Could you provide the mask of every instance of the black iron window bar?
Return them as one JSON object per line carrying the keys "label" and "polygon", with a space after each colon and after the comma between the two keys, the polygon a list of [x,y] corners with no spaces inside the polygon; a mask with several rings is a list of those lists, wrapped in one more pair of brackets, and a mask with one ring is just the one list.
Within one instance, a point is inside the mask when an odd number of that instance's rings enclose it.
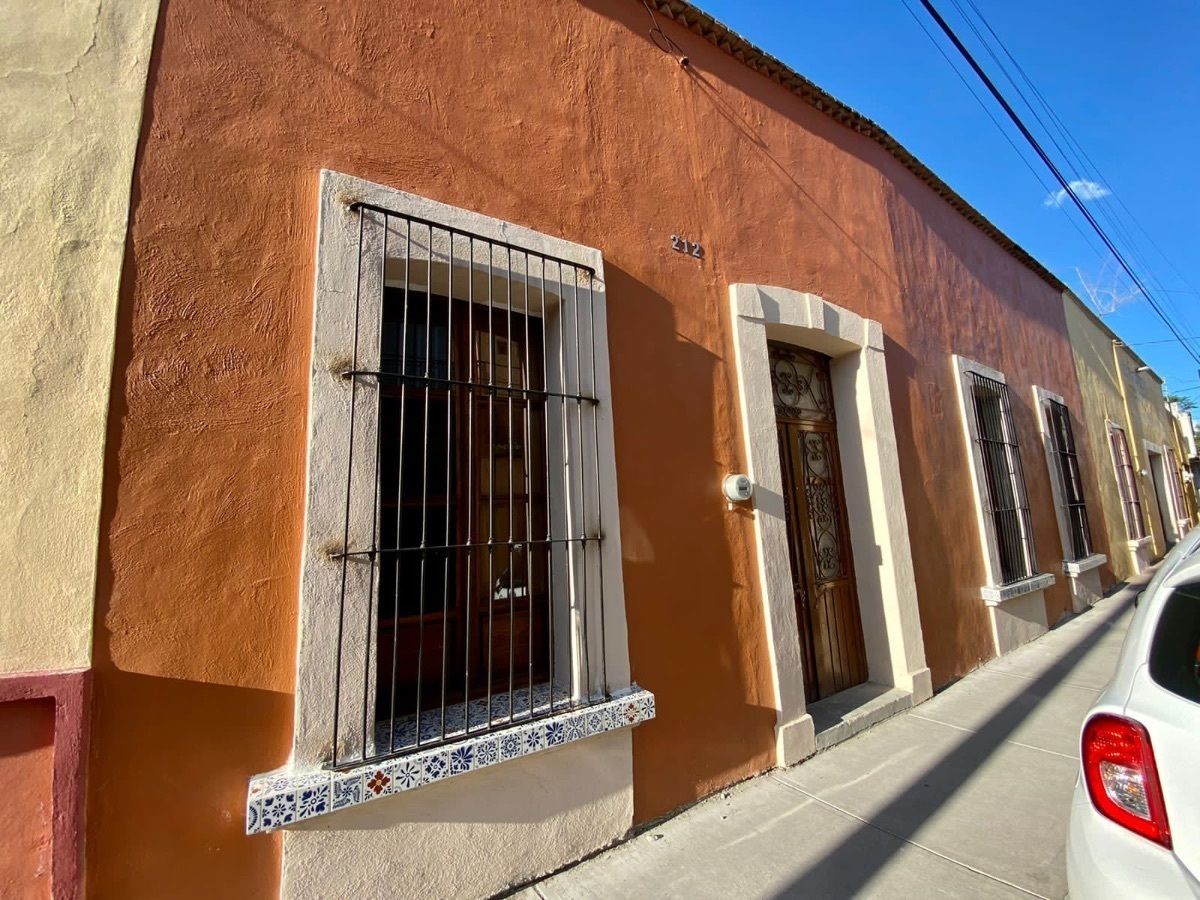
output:
{"label": "black iron window bar", "polygon": [[1145,531],[1139,492],[1132,460],[1124,430],[1115,425],[1110,427],[1110,438],[1126,529],[1131,540],[1139,540],[1145,537]]}
{"label": "black iron window bar", "polygon": [[986,495],[985,508],[993,523],[1000,565],[1001,583],[1007,585],[1032,576],[1037,571],[1032,536],[1032,526],[1025,479],[1011,411],[1009,392],[1005,384],[974,372],[966,372],[976,423],[976,440],[982,460]]}
{"label": "black iron window bar", "polygon": [[1070,561],[1083,559],[1092,554],[1092,542],[1083,491],[1078,456],[1068,409],[1065,405],[1055,400],[1048,400],[1048,408],[1052,450],[1060,472],[1070,544]]}
{"label": "black iron window bar", "polygon": [[[595,272],[583,265],[364,202],[350,206],[358,218],[357,284],[346,296],[355,304],[352,358],[342,372],[350,392],[343,548],[331,556],[341,570],[331,769],[349,768],[463,740],[609,699],[605,643],[596,333],[604,324],[595,304]],[[351,531],[371,534],[368,546],[351,546]],[[369,522],[369,531],[350,527]]]}

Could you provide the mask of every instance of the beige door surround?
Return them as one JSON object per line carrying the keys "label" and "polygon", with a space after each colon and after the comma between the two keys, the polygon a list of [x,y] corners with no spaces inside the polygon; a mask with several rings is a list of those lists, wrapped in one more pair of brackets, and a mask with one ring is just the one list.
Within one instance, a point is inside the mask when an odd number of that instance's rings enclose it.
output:
{"label": "beige door surround", "polygon": [[931,677],[925,659],[880,324],[829,303],[814,295],[772,286],[736,284],[730,287],[739,393],[748,472],[755,485],[754,515],[759,571],[775,687],[777,766],[791,765],[816,751],[813,721],[806,708],[802,666],[790,570],[780,464],[767,340],[787,342],[829,355],[847,509],[870,681],[910,693],[909,703],[919,703],[932,695]]}

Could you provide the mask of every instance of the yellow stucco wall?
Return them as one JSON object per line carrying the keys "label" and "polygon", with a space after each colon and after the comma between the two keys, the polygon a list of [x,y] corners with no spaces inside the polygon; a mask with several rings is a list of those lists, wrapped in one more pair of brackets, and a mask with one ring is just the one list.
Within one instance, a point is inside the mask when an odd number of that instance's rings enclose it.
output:
{"label": "yellow stucco wall", "polygon": [[0,483],[0,673],[79,667],[89,664],[104,440],[110,381],[117,297],[124,247],[133,160],[137,142],[158,0],[65,0],[5,0],[0,6],[0,269]]}
{"label": "yellow stucco wall", "polygon": [[[1154,558],[1166,552],[1167,542],[1161,521],[1155,511],[1156,493],[1154,481],[1149,472],[1145,442],[1167,446],[1176,446],[1172,419],[1163,401],[1162,382],[1152,371],[1137,371],[1145,363],[1123,345],[1117,345],[1114,358],[1114,334],[1073,295],[1064,294],[1066,318],[1084,405],[1082,420],[1085,424],[1089,449],[1095,458],[1104,523],[1091,522],[1092,529],[1104,528],[1108,536],[1113,570],[1120,579],[1128,579],[1133,573],[1129,554],[1121,551],[1128,543],[1106,424],[1112,422],[1125,429],[1138,474],[1138,485],[1147,534],[1153,536],[1149,554]],[[1123,381],[1128,409],[1120,394]],[[1163,496],[1164,512],[1169,501]]]}

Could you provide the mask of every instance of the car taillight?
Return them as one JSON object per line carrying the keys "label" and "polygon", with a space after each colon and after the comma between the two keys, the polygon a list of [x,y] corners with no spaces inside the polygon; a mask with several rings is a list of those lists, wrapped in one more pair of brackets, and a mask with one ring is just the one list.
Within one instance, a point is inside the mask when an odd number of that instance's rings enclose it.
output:
{"label": "car taillight", "polygon": [[1085,780],[1092,803],[1100,813],[1120,825],[1167,848],[1172,846],[1169,826],[1149,735],[1140,723],[1116,715],[1100,714],[1089,720],[1083,730],[1081,758]]}

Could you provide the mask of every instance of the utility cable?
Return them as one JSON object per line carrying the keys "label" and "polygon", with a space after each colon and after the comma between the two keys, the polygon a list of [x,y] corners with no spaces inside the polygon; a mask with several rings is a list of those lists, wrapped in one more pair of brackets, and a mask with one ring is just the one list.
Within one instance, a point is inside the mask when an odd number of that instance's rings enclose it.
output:
{"label": "utility cable", "polygon": [[1200,366],[1200,355],[1190,346],[1129,264],[1108,235],[1073,190],[1057,166],[961,40],[929,0],[920,0],[922,5],[973,70],[1050,171],[1074,204],[1146,299],[1148,304],[1162,320],[1170,332],[1196,363]]}

